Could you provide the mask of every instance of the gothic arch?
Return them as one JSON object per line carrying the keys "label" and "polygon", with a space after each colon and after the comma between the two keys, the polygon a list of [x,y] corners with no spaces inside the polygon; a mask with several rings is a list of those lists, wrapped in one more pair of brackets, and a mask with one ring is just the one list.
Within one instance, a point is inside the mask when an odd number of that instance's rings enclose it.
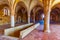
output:
{"label": "gothic arch", "polygon": [[19,4],[17,3],[23,3],[26,7],[28,11],[28,6],[26,2],[23,0],[15,0],[14,5],[14,10],[15,10],[17,5]]}
{"label": "gothic arch", "polygon": [[[53,18],[53,17],[51,18],[54,19],[54,21],[57,23],[57,22],[60,22],[59,20],[60,20],[60,3],[57,4],[53,6],[51,11],[51,16],[54,16],[55,15],[55,17]],[[55,18],[55,19],[54,18]]]}
{"label": "gothic arch", "polygon": [[[27,22],[27,17],[28,15],[27,15],[28,13],[27,13],[27,8],[24,2],[18,2],[18,4],[16,5],[15,12],[16,14],[15,14],[16,18],[18,18],[18,19],[16,19],[16,22],[19,21],[19,19],[20,19],[20,22],[23,22],[24,21],[24,22]],[[20,18],[19,18],[20,17]]]}
{"label": "gothic arch", "polygon": [[[30,15],[31,15],[30,19],[31,18],[34,19],[34,15],[35,15],[35,20],[36,22],[40,20],[41,20],[41,16],[43,12],[43,7],[41,5],[37,5],[35,6],[34,6],[33,10],[32,8]],[[34,20],[33,19],[33,21],[34,21]],[[32,17],[33,17],[33,18],[32,18]]]}

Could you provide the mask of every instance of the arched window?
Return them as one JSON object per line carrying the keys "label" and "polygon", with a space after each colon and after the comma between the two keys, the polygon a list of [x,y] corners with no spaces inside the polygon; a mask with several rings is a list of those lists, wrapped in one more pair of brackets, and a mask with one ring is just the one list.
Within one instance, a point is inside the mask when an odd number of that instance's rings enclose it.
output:
{"label": "arched window", "polygon": [[4,12],[5,17],[6,16],[10,16],[10,11],[6,6],[3,10]]}

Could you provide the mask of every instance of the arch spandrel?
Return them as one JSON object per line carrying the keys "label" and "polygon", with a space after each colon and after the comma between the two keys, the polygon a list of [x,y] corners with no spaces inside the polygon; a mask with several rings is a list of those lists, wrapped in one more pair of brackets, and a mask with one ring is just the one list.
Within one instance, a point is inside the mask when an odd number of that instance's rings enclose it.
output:
{"label": "arch spandrel", "polygon": [[[16,6],[19,2],[23,2],[26,6],[28,8],[28,3],[26,1],[22,0],[15,0],[14,5],[14,11],[16,7]],[[27,9],[27,10],[28,10],[29,9]]]}
{"label": "arch spandrel", "polygon": [[[39,1],[32,1],[31,5],[30,6],[30,12],[35,6],[40,5],[42,7],[43,7],[43,3],[38,0]],[[33,5],[33,6],[32,7],[32,5]]]}
{"label": "arch spandrel", "polygon": [[53,8],[55,5],[60,3],[60,0],[54,0],[53,4],[52,4],[51,8]]}
{"label": "arch spandrel", "polygon": [[4,7],[8,7],[10,10],[10,6],[7,4],[3,4],[1,5],[0,6],[0,10],[4,8]]}
{"label": "arch spandrel", "polygon": [[39,0],[41,2],[44,0]]}
{"label": "arch spandrel", "polygon": [[4,4],[8,4],[10,7],[10,4],[8,0],[0,0],[0,5]]}
{"label": "arch spandrel", "polygon": [[58,3],[54,5],[51,9],[54,9],[56,7],[60,8],[60,3]]}

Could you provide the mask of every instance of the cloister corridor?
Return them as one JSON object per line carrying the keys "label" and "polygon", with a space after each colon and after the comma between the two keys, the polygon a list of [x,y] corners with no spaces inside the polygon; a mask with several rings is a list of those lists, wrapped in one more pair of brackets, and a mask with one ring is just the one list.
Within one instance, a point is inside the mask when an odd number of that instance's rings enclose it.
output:
{"label": "cloister corridor", "polygon": [[60,0],[0,0],[0,40],[60,40]]}

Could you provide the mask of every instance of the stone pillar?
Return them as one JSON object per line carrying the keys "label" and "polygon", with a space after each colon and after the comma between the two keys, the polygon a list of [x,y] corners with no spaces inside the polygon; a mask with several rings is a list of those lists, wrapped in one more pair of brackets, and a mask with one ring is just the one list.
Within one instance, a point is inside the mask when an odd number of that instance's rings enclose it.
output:
{"label": "stone pillar", "polygon": [[30,23],[30,11],[28,11],[28,23]]}
{"label": "stone pillar", "polygon": [[11,9],[11,27],[14,27],[15,25],[14,14],[15,13],[12,7]]}
{"label": "stone pillar", "polygon": [[35,13],[33,13],[33,20],[35,24]]}
{"label": "stone pillar", "polygon": [[35,24],[35,12],[36,14],[35,10],[37,9],[33,9],[33,21]]}
{"label": "stone pillar", "polygon": [[11,15],[11,27],[14,27],[15,25],[14,19],[14,15]]}
{"label": "stone pillar", "polygon": [[44,7],[44,16],[45,14],[44,18],[45,16],[44,21],[44,32],[46,32],[50,33],[50,26],[49,28],[50,24],[49,26],[50,22],[50,0],[45,0],[43,1]]}

